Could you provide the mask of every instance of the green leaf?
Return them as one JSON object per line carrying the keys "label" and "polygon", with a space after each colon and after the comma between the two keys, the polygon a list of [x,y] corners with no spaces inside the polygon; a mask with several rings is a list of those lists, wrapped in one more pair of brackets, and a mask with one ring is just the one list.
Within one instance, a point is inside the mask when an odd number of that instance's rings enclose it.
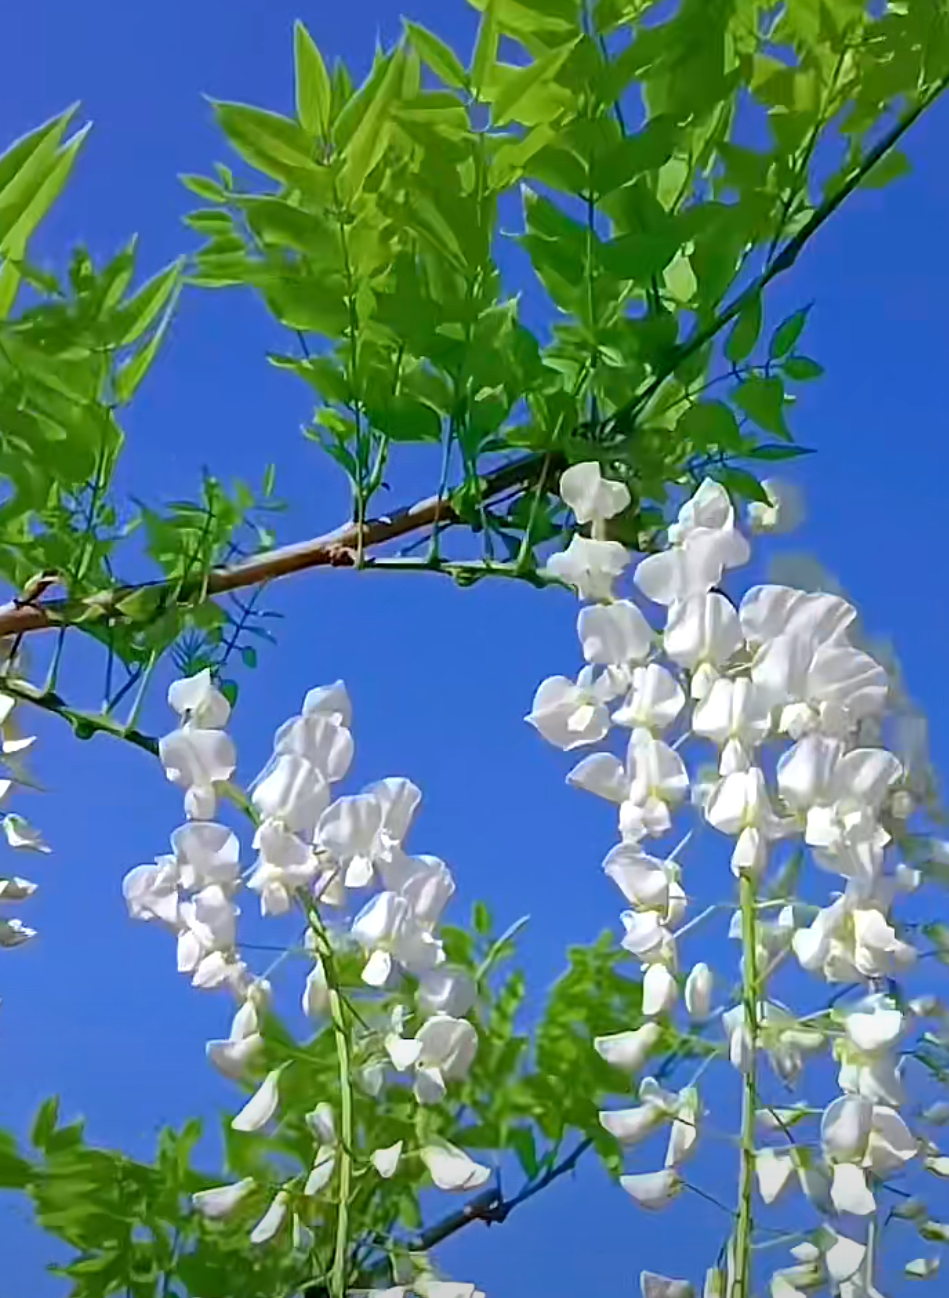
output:
{"label": "green leaf", "polygon": [[217,183],[209,178],[191,174],[180,174],[179,179],[184,186],[203,200],[217,204],[225,203],[228,199],[228,193]]}
{"label": "green leaf", "polygon": [[881,188],[889,184],[894,180],[911,173],[911,167],[909,161],[905,154],[896,149],[890,149],[882,159],[873,166],[860,183],[866,188]]}
{"label": "green leaf", "polygon": [[180,288],[180,279],[174,286],[159,324],[149,340],[118,372],[115,379],[115,395],[119,404],[127,403],[139,388],[155,360],[165,340],[174,312]]}
{"label": "green leaf", "polygon": [[824,368],[817,362],[810,358],[802,356],[791,356],[784,360],[782,368],[785,375],[794,381],[801,382],[811,381],[820,377],[825,373]]}
{"label": "green leaf", "polygon": [[377,405],[367,403],[367,412],[374,427],[396,442],[438,442],[441,438],[441,419],[437,411],[424,402],[400,393]]}
{"label": "green leaf", "polygon": [[532,1179],[536,1176],[539,1168],[534,1132],[530,1127],[518,1126],[510,1129],[508,1139],[527,1178]]}
{"label": "green leaf", "polygon": [[279,180],[289,181],[295,171],[315,166],[312,157],[312,145],[310,139],[298,123],[280,115],[237,103],[211,101],[219,125],[236,151],[255,168]]}
{"label": "green leaf", "polygon": [[302,22],[297,20],[294,26],[294,39],[297,117],[303,129],[311,135],[323,137],[328,136],[331,120],[331,108],[332,90],[329,75],[320,51]]}
{"label": "green leaf", "polygon": [[769,346],[769,359],[774,360],[780,359],[786,356],[796,344],[802,333],[809,313],[810,306],[797,311],[780,323],[772,335]]}
{"label": "green leaf", "polygon": [[474,902],[472,909],[471,924],[475,932],[482,937],[487,937],[491,934],[493,923],[489,909],[485,903],[479,900]]}
{"label": "green leaf", "polygon": [[[91,127],[87,125],[71,137],[57,154],[55,162],[49,169],[38,188],[20,214],[0,238],[0,259],[5,259],[0,270],[0,320],[8,315],[14,303],[21,276],[17,263],[25,257],[28,240],[62,191],[70,174],[79,151]],[[11,185],[3,192],[8,193]]]}
{"label": "green leaf", "polygon": [[0,158],[0,240],[4,239],[33,199],[54,167],[66,128],[75,114],[77,105],[73,105],[63,113],[16,141]]}
{"label": "green leaf", "polygon": [[766,431],[770,432],[791,441],[791,435],[784,419],[784,386],[782,380],[776,376],[767,377],[754,375],[739,385],[733,396],[735,403],[757,424]]}
{"label": "green leaf", "polygon": [[372,97],[358,126],[346,145],[344,166],[339,179],[344,189],[351,197],[360,190],[365,180],[381,157],[388,143],[392,107],[400,95],[406,56],[404,47],[400,47],[390,56],[387,69]]}
{"label": "green leaf", "polygon": [[711,476],[721,483],[731,494],[747,500],[758,502],[766,505],[770,503],[769,497],[759,481],[752,474],[740,469],[730,467],[725,469],[712,471]]}
{"label": "green leaf", "polygon": [[14,1137],[5,1131],[0,1131],[0,1189],[15,1190],[24,1188],[30,1183],[33,1173],[30,1163],[20,1155]]}
{"label": "green leaf", "polygon": [[420,25],[404,19],[404,26],[407,34],[421,58],[444,83],[458,89],[467,88],[467,74],[461,62],[451,48],[432,33]]}
{"label": "green leaf", "polygon": [[756,294],[741,311],[725,342],[724,350],[726,358],[735,364],[744,360],[752,353],[760,335],[762,324],[762,306],[760,294]]}
{"label": "green leaf", "polygon": [[148,586],[143,586],[124,597],[118,602],[117,607],[120,612],[132,622],[147,623],[152,620],[162,603],[162,592],[158,587]]}
{"label": "green leaf", "polygon": [[45,1150],[50,1139],[57,1127],[59,1115],[59,1096],[52,1096],[41,1104],[33,1123],[30,1134],[31,1143],[36,1149]]}
{"label": "green leaf", "polygon": [[180,258],[152,278],[128,301],[124,304],[120,311],[121,331],[117,340],[120,345],[128,345],[138,340],[158,317],[169,301],[179,288],[185,260]]}
{"label": "green leaf", "polygon": [[526,67],[508,73],[498,94],[494,97],[491,107],[491,116],[495,126],[501,126],[517,118],[516,109],[535,87],[552,82],[560,69],[580,41],[579,35],[575,40],[542,56]]}
{"label": "green leaf", "polygon": [[471,65],[471,84],[476,96],[481,96],[495,68],[500,30],[497,19],[498,0],[487,0],[479,25]]}
{"label": "green leaf", "polygon": [[741,448],[741,433],[734,414],[727,404],[717,401],[699,401],[683,414],[677,424],[677,433],[689,439],[698,449],[705,450],[714,445],[725,450],[736,450]]}
{"label": "green leaf", "polygon": [[814,453],[813,449],[795,445],[777,444],[761,444],[750,449],[746,449],[742,453],[745,458],[767,461],[781,461],[809,455]]}

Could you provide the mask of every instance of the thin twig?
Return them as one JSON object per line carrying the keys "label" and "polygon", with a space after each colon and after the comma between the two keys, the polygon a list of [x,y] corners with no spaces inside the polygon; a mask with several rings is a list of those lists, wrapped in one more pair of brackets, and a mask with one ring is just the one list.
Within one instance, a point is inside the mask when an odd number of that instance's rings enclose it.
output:
{"label": "thin twig", "polygon": [[[78,620],[96,607],[120,622],[124,616],[119,605],[140,590],[155,590],[166,599],[185,603],[200,596],[210,597],[319,567],[356,567],[360,528],[357,523],[348,523],[330,533],[267,551],[235,564],[212,569],[205,577],[181,583],[180,579],[121,586],[86,601],[52,600],[19,605],[14,601],[0,609],[0,636],[19,635]],[[364,524],[364,548],[380,546],[398,538],[432,526],[440,512],[442,526],[463,521],[449,502],[435,495]],[[517,486],[530,486],[542,472],[548,458],[545,454],[525,455],[500,467],[482,479],[483,498],[490,499]]]}

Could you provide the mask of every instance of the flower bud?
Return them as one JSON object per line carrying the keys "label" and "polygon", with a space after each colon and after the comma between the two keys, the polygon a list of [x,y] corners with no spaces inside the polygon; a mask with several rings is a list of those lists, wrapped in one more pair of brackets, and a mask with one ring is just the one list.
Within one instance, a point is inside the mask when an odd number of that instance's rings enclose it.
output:
{"label": "flower bud", "polygon": [[686,1009],[691,1019],[697,1022],[703,1021],[709,1017],[711,1010],[711,1002],[714,983],[714,977],[708,965],[704,962],[699,962],[692,968],[685,985],[684,997]]}

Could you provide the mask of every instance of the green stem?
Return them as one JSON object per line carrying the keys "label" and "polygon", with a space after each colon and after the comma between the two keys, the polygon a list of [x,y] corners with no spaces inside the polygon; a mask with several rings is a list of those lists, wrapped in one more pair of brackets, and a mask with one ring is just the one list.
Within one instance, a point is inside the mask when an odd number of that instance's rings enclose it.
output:
{"label": "green stem", "polygon": [[353,1112],[348,1033],[340,993],[335,988],[329,991],[330,1010],[337,1053],[340,1085],[340,1130],[338,1208],[334,1253],[330,1279],[331,1298],[345,1298],[347,1287],[347,1268],[349,1237],[349,1206],[352,1182]]}
{"label": "green stem", "polygon": [[326,975],[330,1013],[337,1057],[340,1089],[340,1122],[337,1165],[339,1170],[337,1219],[333,1257],[328,1286],[330,1298],[347,1298],[350,1202],[352,1196],[353,1144],[354,1129],[349,1030],[345,1014],[346,1007],[337,976],[332,948],[316,903],[307,897],[303,902],[310,926],[316,938],[317,949]]}
{"label": "green stem", "polygon": [[751,1298],[754,1176],[755,1172],[755,1130],[757,1105],[756,1058],[758,1027],[758,993],[756,947],[756,924],[757,904],[755,880],[752,876],[743,874],[740,879],[741,932],[742,946],[742,994],[746,1027],[750,1041],[750,1056],[743,1080],[740,1149],[739,1198],[729,1298]]}
{"label": "green stem", "polygon": [[98,733],[104,733],[126,741],[154,756],[158,755],[158,741],[134,728],[122,724],[103,714],[88,713],[72,708],[54,691],[45,690],[22,680],[0,676],[0,691],[61,717],[71,725],[79,738],[87,739]]}

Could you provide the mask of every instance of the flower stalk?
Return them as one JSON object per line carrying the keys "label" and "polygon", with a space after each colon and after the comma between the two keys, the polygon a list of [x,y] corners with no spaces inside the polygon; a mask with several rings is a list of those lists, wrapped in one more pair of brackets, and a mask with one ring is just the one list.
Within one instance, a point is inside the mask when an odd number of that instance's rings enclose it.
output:
{"label": "flower stalk", "polygon": [[742,1076],[742,1096],[739,1187],[732,1274],[730,1278],[729,1298],[751,1298],[752,1244],[754,1226],[753,1201],[755,1170],[755,1128],[757,1104],[757,1076],[758,996],[756,930],[757,900],[754,876],[744,872],[739,879],[741,919],[742,964],[742,996],[748,1040],[747,1064]]}

